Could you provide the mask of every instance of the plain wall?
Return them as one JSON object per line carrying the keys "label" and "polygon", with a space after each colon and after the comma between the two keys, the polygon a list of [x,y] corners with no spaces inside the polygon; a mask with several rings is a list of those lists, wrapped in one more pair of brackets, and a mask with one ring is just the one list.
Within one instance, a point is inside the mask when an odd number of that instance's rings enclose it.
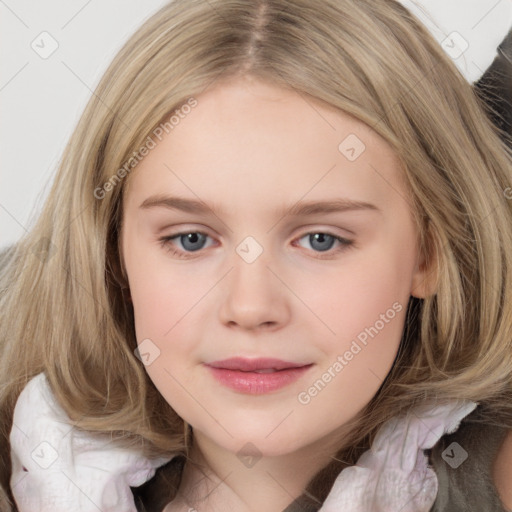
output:
{"label": "plain wall", "polygon": [[66,143],[75,127],[86,104],[105,69],[126,40],[147,18],[167,2],[163,0],[112,0],[108,1],[88,0],[48,0],[41,2],[30,0],[8,0],[0,3],[0,95],[1,114],[0,139],[0,250],[17,241],[36,219],[48,192]]}

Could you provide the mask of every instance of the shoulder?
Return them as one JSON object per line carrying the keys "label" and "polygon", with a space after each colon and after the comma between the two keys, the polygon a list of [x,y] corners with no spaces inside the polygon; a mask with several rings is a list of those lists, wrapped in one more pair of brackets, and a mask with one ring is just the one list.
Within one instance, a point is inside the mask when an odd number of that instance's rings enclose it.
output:
{"label": "shoulder", "polygon": [[507,431],[503,442],[498,452],[493,465],[493,480],[500,497],[506,509],[512,511],[512,429]]}

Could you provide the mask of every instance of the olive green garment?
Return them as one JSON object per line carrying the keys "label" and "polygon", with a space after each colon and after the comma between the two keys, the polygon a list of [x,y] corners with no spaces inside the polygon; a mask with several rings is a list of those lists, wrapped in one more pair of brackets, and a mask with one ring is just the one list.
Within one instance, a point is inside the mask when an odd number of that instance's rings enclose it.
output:
{"label": "olive green garment", "polygon": [[502,504],[493,481],[492,467],[507,432],[507,428],[476,422],[479,416],[479,407],[460,423],[460,427],[453,433],[443,436],[430,451],[430,462],[438,478],[438,495],[430,512],[508,512]]}

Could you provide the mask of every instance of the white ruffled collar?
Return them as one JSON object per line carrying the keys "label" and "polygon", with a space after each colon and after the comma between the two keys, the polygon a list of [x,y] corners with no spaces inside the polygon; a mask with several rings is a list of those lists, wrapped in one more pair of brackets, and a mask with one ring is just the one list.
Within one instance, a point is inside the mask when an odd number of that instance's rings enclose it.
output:
{"label": "white ruffled collar", "polygon": [[[13,425],[10,435],[12,470],[10,484],[19,512],[67,512],[71,510],[83,512],[137,512],[131,487],[137,487],[152,478],[158,468],[174,457],[147,459],[136,449],[117,448],[108,436],[84,432],[72,427],[66,414],[54,399],[45,376],[42,372],[30,381],[19,396],[14,412]],[[476,403],[469,401],[452,401],[437,405],[427,404],[409,411],[408,416],[392,419],[380,428],[370,449],[363,454],[355,465],[341,471],[319,512],[429,512],[437,494],[438,484],[436,475],[429,466],[424,450],[432,448],[443,434],[454,432],[462,419],[475,409]]]}

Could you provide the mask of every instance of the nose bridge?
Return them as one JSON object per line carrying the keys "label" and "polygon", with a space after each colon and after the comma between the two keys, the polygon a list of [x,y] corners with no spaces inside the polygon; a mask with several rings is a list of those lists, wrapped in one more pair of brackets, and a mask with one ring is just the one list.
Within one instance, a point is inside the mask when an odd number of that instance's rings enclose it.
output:
{"label": "nose bridge", "polygon": [[[239,294],[239,299],[243,299],[245,293],[251,294],[256,293],[262,299],[270,292],[271,284],[269,281],[272,275],[268,268],[271,263],[271,251],[253,237],[249,236],[244,239],[236,248],[232,260],[233,268],[230,282],[231,293]],[[254,301],[257,297],[252,297]]]}
{"label": "nose bridge", "polygon": [[253,237],[246,237],[236,248],[232,258],[232,270],[227,277],[224,294],[220,311],[222,322],[231,325],[236,324],[241,327],[252,329],[262,325],[281,325],[288,319],[289,311],[286,295],[282,285],[268,268],[276,265],[272,260],[272,253]]}

